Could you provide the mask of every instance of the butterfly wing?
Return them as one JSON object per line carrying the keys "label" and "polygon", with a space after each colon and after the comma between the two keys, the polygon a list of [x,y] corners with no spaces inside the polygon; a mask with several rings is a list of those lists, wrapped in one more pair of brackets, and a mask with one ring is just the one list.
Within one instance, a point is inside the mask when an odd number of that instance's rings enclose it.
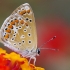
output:
{"label": "butterfly wing", "polygon": [[31,51],[32,50],[36,51],[37,47],[37,36],[36,31],[35,20],[33,12],[29,4],[27,3],[21,5],[14,11],[13,12],[4,22],[2,26],[0,31],[1,35],[0,34],[1,38],[1,42],[9,48],[15,51],[20,52],[21,50],[21,52],[26,50]]}

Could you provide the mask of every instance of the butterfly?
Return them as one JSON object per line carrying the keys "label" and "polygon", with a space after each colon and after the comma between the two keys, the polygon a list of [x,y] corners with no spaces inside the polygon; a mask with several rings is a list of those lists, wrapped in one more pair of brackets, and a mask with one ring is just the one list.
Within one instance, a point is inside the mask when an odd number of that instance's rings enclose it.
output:
{"label": "butterfly", "polygon": [[21,5],[13,11],[13,13],[8,17],[6,19],[2,25],[0,31],[0,42],[4,44],[6,46],[14,51],[19,53],[20,54],[24,57],[28,57],[26,58],[30,57],[30,62],[32,58],[33,60],[34,58],[34,65],[36,61],[35,55],[36,56],[39,52],[39,50],[37,48],[37,39],[36,28],[34,14],[31,7],[28,3],[25,3]]}
{"label": "butterfly", "polygon": [[36,28],[34,14],[31,7],[28,3],[25,3],[21,5],[13,11],[13,13],[8,17],[6,19],[2,25],[0,31],[0,42],[2,43],[9,48],[16,52],[17,52],[23,56],[23,57],[30,58],[29,61],[30,64],[31,59],[34,59],[34,65],[36,61],[36,56],[35,58],[36,54],[38,57],[40,53],[40,48],[37,48],[37,37]]}

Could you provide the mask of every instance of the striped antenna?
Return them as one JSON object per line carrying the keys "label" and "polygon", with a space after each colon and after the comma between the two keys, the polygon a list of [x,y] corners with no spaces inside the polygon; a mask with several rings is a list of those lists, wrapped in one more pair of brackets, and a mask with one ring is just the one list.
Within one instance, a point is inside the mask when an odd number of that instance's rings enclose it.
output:
{"label": "striped antenna", "polygon": [[44,45],[53,40],[57,37],[55,36],[53,37],[42,45],[41,44],[40,48],[37,49],[45,49],[50,50],[59,51],[59,49],[49,48],[42,48]]}

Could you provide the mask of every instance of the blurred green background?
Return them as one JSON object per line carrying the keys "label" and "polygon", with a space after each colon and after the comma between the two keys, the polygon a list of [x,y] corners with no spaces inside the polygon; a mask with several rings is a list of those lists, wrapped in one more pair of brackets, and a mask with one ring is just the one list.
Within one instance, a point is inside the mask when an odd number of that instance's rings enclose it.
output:
{"label": "blurred green background", "polygon": [[[40,66],[45,68],[45,70],[70,70],[70,0],[0,0],[0,26],[1,26],[6,18],[19,6],[24,3],[29,3],[31,6],[33,10],[35,16],[36,22],[37,33],[38,39],[38,47],[39,47],[45,42],[51,38],[56,35],[56,39],[52,41],[51,41],[43,47],[45,47],[58,49],[60,50],[58,52],[49,50],[41,50],[41,53],[39,57],[37,57],[36,66]],[[3,46],[5,45],[0,44],[1,47],[7,50],[7,52],[8,52],[12,51],[10,50],[6,47]]]}

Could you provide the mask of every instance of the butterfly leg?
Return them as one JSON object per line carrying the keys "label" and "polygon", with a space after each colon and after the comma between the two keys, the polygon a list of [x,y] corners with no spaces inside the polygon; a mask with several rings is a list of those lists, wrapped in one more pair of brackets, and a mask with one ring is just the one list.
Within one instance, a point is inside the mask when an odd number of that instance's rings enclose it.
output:
{"label": "butterfly leg", "polygon": [[30,57],[29,61],[29,65],[31,60],[31,59],[35,59],[34,60],[33,64],[35,65],[36,59],[34,56],[32,57]]}
{"label": "butterfly leg", "polygon": [[34,59],[34,64],[35,66],[36,58],[35,57],[31,58]]}

